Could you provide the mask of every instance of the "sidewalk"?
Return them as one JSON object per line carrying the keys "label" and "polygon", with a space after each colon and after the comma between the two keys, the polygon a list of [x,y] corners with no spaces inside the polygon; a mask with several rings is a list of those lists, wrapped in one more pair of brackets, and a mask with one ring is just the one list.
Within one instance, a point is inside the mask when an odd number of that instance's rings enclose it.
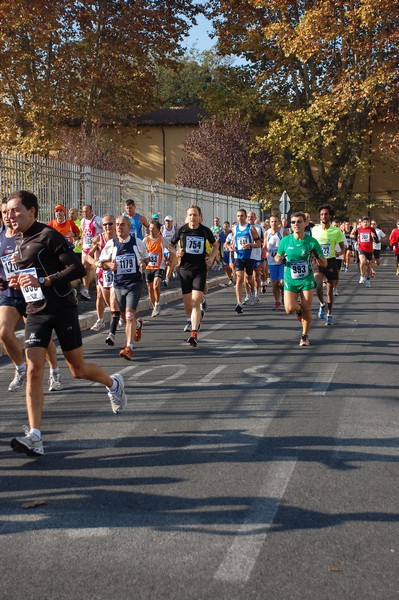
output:
{"label": "sidewalk", "polygon": [[[88,330],[97,321],[97,316],[95,308],[96,300],[96,292],[94,283],[90,288],[90,294],[92,298],[90,301],[78,301],[78,307],[80,327],[82,331]],[[160,304],[163,306],[182,298],[179,276],[169,282],[168,288],[162,286]],[[227,278],[223,271],[218,271],[210,270],[208,276],[208,290],[218,287],[222,283],[227,282]],[[142,313],[150,311],[150,303],[145,285],[143,291],[143,297],[140,299],[137,312]],[[22,329],[16,332],[17,339],[23,340],[23,330]],[[2,345],[0,342],[0,356],[7,356]],[[108,309],[105,314],[105,319],[109,321],[110,313]]]}

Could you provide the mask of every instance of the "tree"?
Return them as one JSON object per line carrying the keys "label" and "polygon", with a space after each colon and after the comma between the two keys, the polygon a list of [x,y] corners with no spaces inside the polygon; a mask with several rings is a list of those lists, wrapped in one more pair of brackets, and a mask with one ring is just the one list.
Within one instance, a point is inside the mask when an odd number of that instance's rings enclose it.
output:
{"label": "tree", "polygon": [[74,128],[70,128],[65,131],[62,137],[61,149],[58,153],[59,159],[63,161],[89,167],[122,173],[128,173],[132,160],[127,154],[123,154],[116,148],[112,138],[107,130],[101,129],[98,123],[94,123],[89,134],[83,125],[78,129]]}
{"label": "tree", "polygon": [[239,111],[242,119],[248,121],[259,115],[264,109],[260,100],[259,87],[248,69],[242,69],[234,65],[231,57],[223,57],[214,50],[199,52],[194,48],[186,53],[181,60],[177,61],[172,65],[160,66],[158,80],[158,98],[160,103],[165,106],[183,106],[198,105],[205,109],[211,115],[226,116],[232,111]]}
{"label": "tree", "polygon": [[368,159],[367,147],[369,134],[376,122],[385,116],[397,96],[399,88],[398,61],[399,23],[397,5],[393,0],[298,0],[260,0],[228,1],[209,0],[208,6],[219,36],[219,53],[244,55],[263,87],[263,101],[275,110],[263,140],[265,147],[273,153],[275,170],[280,190],[284,187],[295,197],[301,196],[316,204],[334,199],[338,208],[343,209],[352,193],[356,175]]}
{"label": "tree", "polygon": [[161,2],[154,0],[95,0],[89,3],[76,0],[15,0],[11,1],[0,0],[0,120],[3,146],[7,144],[22,150],[49,150],[53,132],[60,123],[83,123],[88,133],[95,122],[108,125],[127,120],[153,104],[157,64],[174,62],[180,53],[182,40],[199,10],[194,1],[172,0]]}
{"label": "tree", "polygon": [[184,186],[200,189],[214,193],[244,198],[262,199],[265,181],[268,175],[268,167],[270,163],[270,156],[265,150],[259,149],[252,138],[249,124],[242,124],[238,116],[231,115],[220,120],[215,116],[201,123],[198,129],[190,134],[183,145],[184,154],[181,165],[177,183]]}

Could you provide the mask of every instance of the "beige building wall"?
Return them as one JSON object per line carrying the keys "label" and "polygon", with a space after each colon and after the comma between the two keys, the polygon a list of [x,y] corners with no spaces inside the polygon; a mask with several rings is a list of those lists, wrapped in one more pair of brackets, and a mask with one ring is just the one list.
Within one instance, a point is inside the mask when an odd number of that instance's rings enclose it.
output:
{"label": "beige building wall", "polygon": [[145,179],[157,180],[166,183],[175,184],[178,171],[182,156],[181,146],[187,138],[189,134],[195,128],[191,126],[152,126],[139,129],[137,135],[134,140],[134,148],[135,164],[132,170],[132,175]]}

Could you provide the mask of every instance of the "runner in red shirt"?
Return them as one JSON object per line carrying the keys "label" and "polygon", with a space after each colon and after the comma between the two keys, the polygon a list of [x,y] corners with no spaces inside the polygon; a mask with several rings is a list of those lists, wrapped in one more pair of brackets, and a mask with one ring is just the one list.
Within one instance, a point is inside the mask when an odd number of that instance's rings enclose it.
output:
{"label": "runner in red shirt", "polygon": [[392,230],[389,240],[389,244],[392,248],[396,258],[396,275],[399,276],[399,220],[396,224],[396,229]]}
{"label": "runner in red shirt", "polygon": [[371,286],[370,278],[371,274],[371,269],[373,258],[373,242],[378,242],[378,237],[374,228],[370,227],[370,218],[367,216],[362,217],[360,225],[358,226],[352,231],[351,236],[357,240],[358,246],[360,276],[359,283],[365,283],[366,288]]}

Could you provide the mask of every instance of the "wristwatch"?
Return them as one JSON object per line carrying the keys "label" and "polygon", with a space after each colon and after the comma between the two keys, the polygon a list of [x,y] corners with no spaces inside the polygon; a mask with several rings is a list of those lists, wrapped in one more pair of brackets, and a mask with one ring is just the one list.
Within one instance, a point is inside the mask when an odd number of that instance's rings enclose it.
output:
{"label": "wristwatch", "polygon": [[38,281],[41,286],[43,285],[44,287],[45,283],[45,278],[43,277],[39,277],[38,280]]}

